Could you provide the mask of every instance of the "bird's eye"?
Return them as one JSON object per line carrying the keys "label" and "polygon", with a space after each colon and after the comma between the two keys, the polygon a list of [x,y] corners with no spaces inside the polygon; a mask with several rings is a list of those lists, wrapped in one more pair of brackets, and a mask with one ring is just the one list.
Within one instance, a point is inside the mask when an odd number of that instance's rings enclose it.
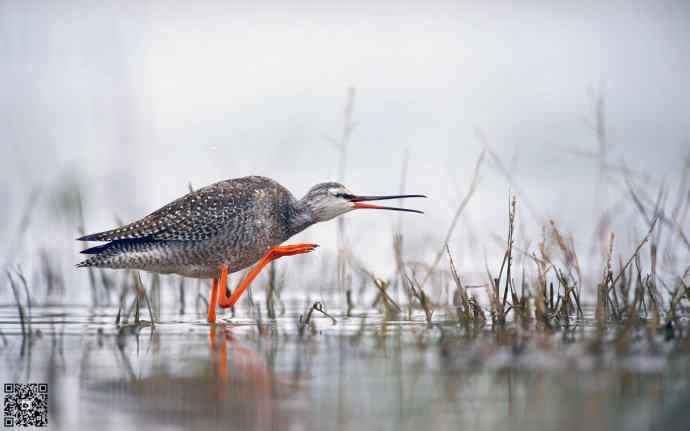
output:
{"label": "bird's eye", "polygon": [[340,192],[342,193],[338,193],[337,192],[336,197],[347,199],[349,199],[348,200],[354,197],[354,195],[348,193],[344,193]]}

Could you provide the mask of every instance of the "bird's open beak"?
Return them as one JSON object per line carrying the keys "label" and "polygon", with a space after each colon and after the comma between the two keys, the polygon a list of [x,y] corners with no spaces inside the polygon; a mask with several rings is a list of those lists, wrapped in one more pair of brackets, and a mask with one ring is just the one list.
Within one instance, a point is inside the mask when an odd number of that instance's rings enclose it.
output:
{"label": "bird's open beak", "polygon": [[423,211],[411,209],[394,207],[384,206],[375,204],[363,203],[366,201],[371,201],[386,200],[408,198],[426,198],[426,195],[400,195],[378,196],[358,196],[354,195],[349,200],[353,203],[353,207],[359,209],[378,209],[411,212],[423,214]]}

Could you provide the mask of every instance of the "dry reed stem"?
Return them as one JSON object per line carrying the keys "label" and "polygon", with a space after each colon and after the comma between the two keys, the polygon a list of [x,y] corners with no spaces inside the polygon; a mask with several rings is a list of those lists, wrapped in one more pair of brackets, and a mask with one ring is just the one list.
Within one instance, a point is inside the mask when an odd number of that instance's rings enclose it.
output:
{"label": "dry reed stem", "polygon": [[437,253],[420,285],[420,286],[424,286],[430,276],[437,266],[454,231],[460,216],[474,194],[480,181],[479,173],[485,157],[486,149],[483,149],[479,156],[475,165],[473,177],[468,192],[458,207],[447,232],[441,248]]}
{"label": "dry reed stem", "polygon": [[[408,290],[412,297],[416,298],[425,313],[426,321],[430,324],[434,312],[432,303],[428,295],[424,291],[421,286],[414,277],[414,275],[412,279],[406,274],[404,274],[406,280],[408,285]],[[415,283],[417,286],[415,289]]]}

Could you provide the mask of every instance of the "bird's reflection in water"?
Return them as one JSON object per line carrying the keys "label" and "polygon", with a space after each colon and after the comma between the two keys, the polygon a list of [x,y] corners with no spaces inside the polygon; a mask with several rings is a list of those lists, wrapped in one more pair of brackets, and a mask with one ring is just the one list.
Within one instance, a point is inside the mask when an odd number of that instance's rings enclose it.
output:
{"label": "bird's reflection in water", "polygon": [[244,345],[237,339],[228,326],[223,325],[211,324],[209,331],[209,339],[211,363],[215,375],[218,382],[223,383],[238,381],[250,383],[252,387],[277,395],[281,393],[283,394],[299,387],[297,383],[291,383],[280,378],[266,365],[266,361],[258,355],[256,351]]}
{"label": "bird's reflection in water", "polygon": [[[228,326],[213,324],[208,327],[208,355],[201,351],[202,337],[191,337],[172,349],[161,346],[164,355],[153,354],[150,370],[141,352],[137,358],[136,348],[132,345],[120,347],[120,357],[125,363],[127,377],[104,381],[95,376],[99,373],[90,373],[92,382],[86,382],[91,390],[91,401],[101,404],[118,404],[118,413],[122,413],[123,417],[134,416],[151,426],[194,427],[225,429],[273,429],[298,421],[299,417],[289,415],[280,408],[280,401],[299,390],[299,384],[278,377],[273,369],[269,367],[263,355],[238,339]],[[181,347],[181,353],[171,355],[170,351]],[[143,370],[143,377],[137,377],[137,370]],[[122,405],[126,411],[120,411]]]}

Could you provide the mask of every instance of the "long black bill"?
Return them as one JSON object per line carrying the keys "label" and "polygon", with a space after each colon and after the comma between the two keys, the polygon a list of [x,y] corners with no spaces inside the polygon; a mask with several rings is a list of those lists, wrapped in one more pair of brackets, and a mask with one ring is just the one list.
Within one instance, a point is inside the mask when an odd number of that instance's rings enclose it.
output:
{"label": "long black bill", "polygon": [[419,213],[423,215],[423,211],[411,209],[394,207],[384,206],[373,204],[362,203],[368,201],[386,200],[408,198],[426,198],[426,196],[416,194],[414,195],[397,195],[375,196],[353,196],[348,199],[354,203],[354,208],[369,209],[378,209],[398,211]]}

